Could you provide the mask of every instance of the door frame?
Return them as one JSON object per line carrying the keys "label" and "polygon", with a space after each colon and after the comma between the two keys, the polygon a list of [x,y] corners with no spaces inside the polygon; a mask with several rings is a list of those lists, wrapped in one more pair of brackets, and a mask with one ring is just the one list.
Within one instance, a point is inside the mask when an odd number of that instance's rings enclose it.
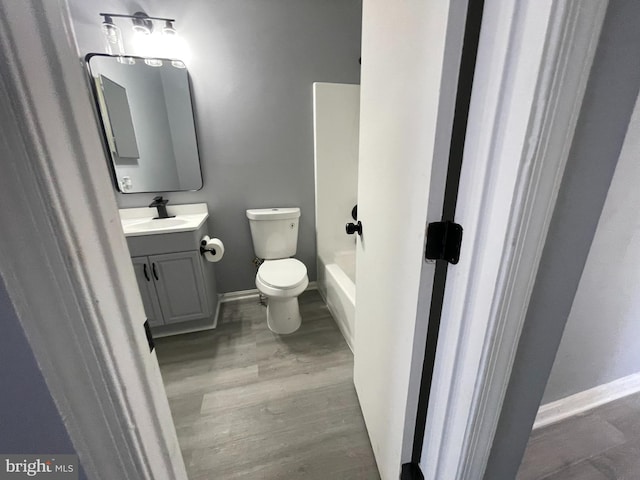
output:
{"label": "door frame", "polygon": [[0,0],[0,123],[0,145],[4,174],[0,176],[0,221],[4,227],[0,236],[0,270],[8,293],[45,380],[89,479],[188,478],[155,354],[150,351],[144,329],[145,315],[124,236],[119,226],[119,215],[88,85],[80,64],[66,1]]}
{"label": "door frame", "polygon": [[[144,315],[119,218],[87,82],[81,72],[66,1],[0,0],[0,57],[6,66],[0,75],[0,117],[9,127],[0,132],[0,148],[14,153],[3,167],[12,174],[0,177],[0,219],[13,225],[0,236],[0,271],[46,381],[86,471],[91,478],[166,478],[187,478],[166,398],[159,394],[153,382],[161,382],[158,369],[148,367],[148,346],[143,327]],[[473,94],[471,116],[489,128],[468,130],[467,148],[474,151],[474,162],[464,161],[456,220],[467,218],[461,263],[449,272],[431,399],[422,463],[426,478],[481,478],[489,454],[527,306],[607,4],[598,0],[544,1],[528,0],[507,6],[498,0],[485,0],[485,18],[493,18],[494,28],[482,32],[476,75],[484,88]],[[36,230],[46,240],[25,243]],[[501,172],[499,186],[487,173]],[[530,52],[542,60],[532,69]],[[17,117],[26,128],[10,128]],[[424,312],[418,312],[418,321],[425,322]],[[488,272],[496,282],[486,282]],[[514,95],[503,101],[507,90]]]}
{"label": "door frame", "polygon": [[442,319],[428,409],[426,429],[419,468],[414,464],[407,478],[450,479],[480,479],[484,474],[511,372],[529,301],[576,125],[608,2],[572,0],[522,1],[509,4],[499,0],[486,0],[483,19],[455,221],[462,224],[464,233],[460,263],[449,269],[443,302]]}

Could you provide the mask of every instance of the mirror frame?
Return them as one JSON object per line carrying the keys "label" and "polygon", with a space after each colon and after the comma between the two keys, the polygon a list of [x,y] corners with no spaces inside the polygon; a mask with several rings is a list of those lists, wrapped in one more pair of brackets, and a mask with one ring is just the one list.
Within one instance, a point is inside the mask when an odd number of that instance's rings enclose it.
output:
{"label": "mirror frame", "polygon": [[[102,135],[101,136],[104,154],[111,173],[112,181],[117,192],[124,195],[153,193],[193,192],[202,190],[204,186],[203,164],[200,152],[198,131],[196,117],[196,113],[191,82],[191,77],[188,68],[185,67],[187,75],[188,88],[191,105],[192,115],[194,127],[194,133],[196,141],[196,149],[200,170],[200,187],[196,189],[184,190],[167,190],[127,192],[122,191],[118,182],[117,177],[116,169],[108,143],[107,130],[104,118],[101,111],[98,96],[97,86],[88,61],[93,57],[121,57],[130,58],[143,61],[149,57],[129,55],[112,55],[104,53],[88,53],[84,58],[85,66],[90,86],[90,90],[93,97],[94,114],[98,121]],[[178,59],[154,57],[156,59],[169,62],[174,60],[183,61]]]}

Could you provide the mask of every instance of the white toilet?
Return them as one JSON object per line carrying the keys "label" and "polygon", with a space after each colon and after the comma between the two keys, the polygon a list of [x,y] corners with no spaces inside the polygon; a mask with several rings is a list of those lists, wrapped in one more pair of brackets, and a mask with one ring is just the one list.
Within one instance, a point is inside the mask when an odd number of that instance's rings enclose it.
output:
{"label": "white toilet", "polygon": [[305,290],[309,283],[306,266],[298,260],[290,257],[296,254],[300,208],[271,208],[267,209],[248,209],[245,214],[249,220],[255,255],[264,261],[259,268],[256,277],[256,286],[261,293],[267,297],[267,324],[270,330],[278,334],[287,334],[295,332],[300,326],[301,320],[297,297]]}

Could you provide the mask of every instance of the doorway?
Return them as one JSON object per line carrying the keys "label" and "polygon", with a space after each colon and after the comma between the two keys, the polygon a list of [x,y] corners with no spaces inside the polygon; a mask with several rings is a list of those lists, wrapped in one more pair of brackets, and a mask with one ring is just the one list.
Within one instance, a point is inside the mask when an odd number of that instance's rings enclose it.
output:
{"label": "doorway", "polygon": [[[17,302],[30,341],[42,365],[48,384],[65,417],[75,422],[69,433],[83,456],[82,462],[90,476],[99,473],[114,478],[159,478],[169,470],[175,478],[184,478],[184,467],[160,383],[154,352],[150,354],[143,326],[145,315],[139,300],[122,233],[118,230],[118,215],[103,159],[96,155],[101,146],[90,105],[87,90],[66,32],[72,31],[64,2],[54,2],[45,6],[28,2],[2,5],[7,24],[3,32],[3,56],[10,67],[3,77],[3,85],[11,90],[12,106],[2,111],[33,127],[22,135],[14,135],[12,165],[17,175],[11,177],[15,188],[3,190],[6,209],[13,215],[31,210],[38,213],[24,216],[3,239],[7,254],[3,256],[3,272],[12,272],[12,279],[24,279],[24,283],[7,282],[13,300],[36,285],[56,298],[39,297],[28,302]],[[386,468],[399,472],[402,435],[406,423],[403,418],[393,425],[394,436],[382,458]],[[424,15],[436,28],[428,30],[439,40],[430,47],[436,69],[444,55],[443,25],[450,12],[437,10],[438,16]],[[425,205],[414,212],[421,238],[411,237],[411,248],[419,261],[413,272],[420,272]],[[29,231],[46,232],[51,241],[26,252],[22,247]],[[422,108],[429,113],[429,124],[435,128],[439,113],[431,109],[438,104],[438,88],[433,88]],[[416,52],[408,47],[402,61],[413,74],[420,70],[413,84],[416,91],[424,87],[419,80],[424,74],[410,57]],[[45,321],[48,302],[67,308],[54,327]],[[425,177],[400,169],[396,175],[406,174],[416,186],[423,190]],[[39,258],[47,258],[51,269],[20,269]],[[412,289],[408,300],[404,291],[396,290],[399,302],[415,301],[417,289]],[[425,46],[419,35],[424,23],[413,23],[415,43]],[[402,325],[410,335],[415,318],[405,317]],[[24,35],[39,31],[38,41],[24,42]],[[67,364],[74,375],[61,375],[58,366]],[[114,455],[97,458],[107,444]],[[91,436],[84,427],[89,418],[93,418]],[[422,136],[414,132],[412,142],[422,144]],[[402,361],[409,370],[411,358],[404,353]],[[440,83],[440,77],[429,75],[430,82]],[[366,221],[373,233],[375,218]],[[33,58],[49,58],[49,62],[33,62]],[[419,168],[428,174],[429,165]],[[404,403],[400,395],[393,402]],[[433,149],[433,139],[425,148]],[[38,270],[39,280],[31,278]],[[402,92],[400,82],[393,85]],[[410,101],[402,103],[409,110]]]}
{"label": "doorway", "polygon": [[[640,17],[637,5],[632,2],[614,2],[609,5],[592,71],[585,104],[581,112],[572,152],[561,188],[561,198],[554,213],[554,227],[550,233],[527,319],[527,325],[516,363],[520,375],[530,379],[527,388],[531,403],[517,402],[512,392],[504,414],[527,424],[512,425],[512,429],[501,428],[502,436],[511,446],[501,443],[494,448],[504,456],[513,455],[512,476],[519,469],[518,478],[634,478],[638,476],[637,455],[634,444],[639,437],[636,426],[639,359],[637,355],[635,310],[638,290],[636,248],[635,181],[638,177],[634,159],[638,149],[638,89],[640,74],[636,68],[629,68],[628,59],[638,56],[638,37],[632,23]],[[516,444],[512,431],[527,428]],[[617,83],[616,96],[612,99],[609,84]],[[492,465],[504,468],[508,462],[498,462],[496,457]],[[520,388],[514,378],[509,388],[514,391]],[[529,372],[534,366],[538,372],[536,379]],[[538,454],[544,449],[547,453],[543,462]],[[572,221],[571,229],[566,229],[566,221]]]}
{"label": "doorway", "polygon": [[[60,339],[47,345],[35,322],[25,327],[38,355],[52,354],[52,358],[42,362],[47,379],[61,379],[58,389],[53,389],[55,398],[68,400],[60,403],[62,411],[75,421],[79,411],[90,412],[92,404],[87,398],[101,399],[87,388],[86,396],[70,393],[80,380],[92,378],[81,371],[72,379],[61,377],[53,366],[61,345],[68,349],[62,357],[84,358],[88,365],[105,367],[87,385],[93,387],[114,405],[112,412],[126,412],[125,421],[114,421],[120,436],[100,443],[102,428],[96,428],[95,438],[81,438],[85,431],[80,428],[71,432],[76,444],[81,445],[89,468],[96,473],[98,464],[114,478],[153,478],[155,472],[176,471],[175,478],[183,478],[174,432],[158,419],[167,419],[166,403],[153,401],[160,397],[152,380],[159,379],[141,327],[144,318],[129,266],[113,252],[126,257],[126,249],[121,233],[107,226],[117,224],[117,211],[111,198],[112,190],[93,154],[100,149],[86,98],[72,95],[84,88],[79,76],[65,73],[77,67],[63,28],[59,27],[61,4],[42,6],[30,4],[22,12],[17,4],[5,9],[13,23],[2,32],[8,38],[3,51],[12,70],[4,79],[14,90],[17,104],[37,126],[28,131],[37,147],[13,166],[19,173],[24,196],[4,199],[13,212],[28,211],[29,201],[38,202],[35,217],[44,227],[35,222],[16,225],[4,240],[18,252],[28,233],[45,227],[56,248],[35,245],[29,255],[59,261],[60,269],[41,273],[42,291],[57,283],[55,274],[66,270],[70,276],[70,292],[78,294],[76,299],[62,298],[81,307],[68,322],[69,332],[76,328],[90,348],[75,357],[75,353],[82,345]],[[441,214],[441,208],[432,209],[431,192],[425,190],[425,184],[445,185],[431,180],[444,177],[450,135],[444,135],[452,117],[455,94],[451,73],[458,71],[458,48],[448,54],[448,47],[461,45],[464,2],[452,2],[449,9],[436,8],[432,11],[389,11],[382,2],[370,5],[370,52],[383,52],[384,56],[370,63],[371,72],[378,71],[376,87],[363,94],[374,100],[364,111],[371,119],[369,138],[379,135],[389,141],[378,152],[368,149],[366,159],[376,157],[369,172],[384,167],[387,182],[379,178],[379,191],[391,192],[398,203],[385,205],[384,216],[375,208],[363,209],[363,248],[373,248],[378,240],[384,245],[395,245],[399,253],[392,262],[388,257],[382,258],[381,271],[370,278],[388,278],[389,283],[376,297],[386,300],[378,311],[370,307],[372,315],[361,315],[362,326],[370,316],[382,314],[397,321],[392,327],[371,335],[388,338],[380,355],[387,359],[380,371],[391,379],[390,388],[375,391],[394,415],[374,417],[379,423],[373,444],[377,451],[384,478],[394,478],[413,440],[406,438],[407,424],[412,424],[417,398],[415,375],[423,359],[414,343],[416,333],[427,324],[417,320],[424,278],[423,247],[426,221]],[[393,123],[378,131],[373,120],[389,121],[394,113],[424,129],[407,129]],[[106,445],[113,445],[113,451],[131,461],[126,464],[110,457],[111,463],[94,458]],[[403,34],[390,36],[395,41],[405,40],[407,31],[418,49],[411,48],[411,41],[403,45],[383,41],[387,25]],[[5,260],[17,277],[22,279],[18,260],[29,263],[29,257],[16,255]],[[512,191],[501,190],[499,198],[491,197],[481,205],[508,198]],[[392,219],[396,228],[386,229],[376,218]],[[488,250],[482,243],[472,242],[474,254]],[[21,41],[34,32],[41,34],[39,42]],[[96,421],[103,419],[104,430],[109,432],[108,416],[95,415]],[[79,240],[91,241],[91,255],[77,255],[88,250]],[[547,25],[550,8],[540,14],[541,25]],[[47,64],[29,63],[28,58],[49,58]],[[482,200],[484,190],[469,188],[470,199],[476,193]],[[408,78],[398,78],[396,69],[388,65],[400,66]],[[121,349],[122,357],[112,358],[110,348]],[[29,8],[41,8],[38,18],[31,17]],[[104,329],[103,318],[112,319],[111,329]],[[137,431],[126,430],[127,421],[139,427]],[[435,42],[425,42],[425,32],[434,36]],[[456,402],[444,402],[446,410],[456,407]],[[87,168],[86,158],[91,159],[95,171]],[[512,179],[518,177],[510,171],[500,170]],[[429,72],[423,67],[433,62],[435,68]],[[497,71],[490,62],[485,62],[487,70]],[[527,94],[536,89],[526,82]],[[476,232],[470,238],[487,239]],[[33,305],[47,306],[35,298]],[[19,290],[13,283],[14,299]],[[24,318],[29,306],[22,305]],[[491,220],[503,223],[499,215]],[[67,323],[56,327],[62,332]],[[379,95],[391,90],[392,96]],[[121,388],[131,382],[132,389]],[[47,150],[49,156],[37,155]],[[90,288],[101,285],[105,290]],[[457,414],[449,419],[459,421]],[[505,84],[497,81],[497,89]]]}

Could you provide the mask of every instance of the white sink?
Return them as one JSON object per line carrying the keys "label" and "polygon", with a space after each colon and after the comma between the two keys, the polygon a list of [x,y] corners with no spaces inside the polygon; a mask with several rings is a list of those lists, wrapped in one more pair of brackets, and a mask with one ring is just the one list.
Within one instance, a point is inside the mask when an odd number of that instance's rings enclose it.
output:
{"label": "white sink", "polygon": [[184,225],[189,222],[182,218],[177,218],[158,219],[144,220],[138,223],[133,223],[130,225],[136,229],[143,230],[150,230],[148,231],[170,228],[182,225]]}
{"label": "white sink", "polygon": [[119,209],[122,227],[125,236],[137,236],[194,231],[200,228],[208,217],[208,210],[206,204],[189,204],[187,205],[167,205],[167,211],[172,218],[159,219],[153,218],[158,215],[155,209],[143,207],[139,208]]}

